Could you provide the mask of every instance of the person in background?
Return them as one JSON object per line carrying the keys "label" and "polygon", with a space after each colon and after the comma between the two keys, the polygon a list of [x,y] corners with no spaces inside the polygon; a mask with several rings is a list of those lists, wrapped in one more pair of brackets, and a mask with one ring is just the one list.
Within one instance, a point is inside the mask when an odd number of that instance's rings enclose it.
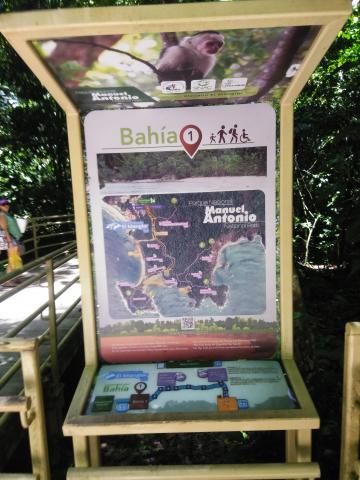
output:
{"label": "person in background", "polygon": [[[10,204],[8,200],[0,197],[0,230],[2,230],[4,234],[5,240],[7,243],[8,249],[7,247],[8,259],[9,259],[11,250],[16,248],[16,252],[20,257],[19,242],[22,234],[19,228],[15,218],[9,213],[10,208]],[[13,270],[10,261],[8,261],[6,272],[9,273]]]}

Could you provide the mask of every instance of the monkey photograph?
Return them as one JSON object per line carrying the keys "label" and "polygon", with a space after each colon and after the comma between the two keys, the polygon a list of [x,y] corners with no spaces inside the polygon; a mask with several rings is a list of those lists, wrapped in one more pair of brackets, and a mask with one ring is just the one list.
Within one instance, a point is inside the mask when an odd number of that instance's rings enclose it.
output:
{"label": "monkey photograph", "polygon": [[191,80],[199,80],[205,78],[212,70],[216,64],[217,56],[223,49],[225,41],[223,35],[215,31],[205,31],[193,34],[192,36],[187,36],[181,39],[178,45],[170,46],[162,50],[159,60],[156,65],[159,82],[185,80],[188,89],[190,88]]}
{"label": "monkey photograph", "polygon": [[[140,34],[119,34],[61,38],[35,42],[35,47],[60,81],[73,97],[91,91],[94,98],[105,98],[104,102],[111,103],[120,89],[131,87],[155,102],[166,101],[168,96],[186,92],[211,92],[206,96],[202,95],[202,99],[224,98],[231,102],[238,93],[241,98],[237,103],[271,99],[271,93],[280,90],[274,97],[278,96],[289,80],[286,74],[292,65],[301,63],[311,39],[316,33],[316,27],[286,27],[281,28],[230,30],[225,31],[171,32]],[[118,103],[126,103],[126,93],[123,89]],[[103,89],[114,89],[106,96]],[[135,101],[141,96],[134,94]],[[231,95],[226,90],[232,90]]]}

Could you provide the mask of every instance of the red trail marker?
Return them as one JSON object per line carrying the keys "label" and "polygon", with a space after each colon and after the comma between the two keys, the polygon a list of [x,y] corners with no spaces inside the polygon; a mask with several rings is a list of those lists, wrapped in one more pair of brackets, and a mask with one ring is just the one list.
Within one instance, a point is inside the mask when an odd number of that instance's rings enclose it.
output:
{"label": "red trail marker", "polygon": [[185,125],[180,132],[180,140],[182,144],[184,149],[190,158],[194,157],[201,143],[202,137],[202,133],[199,127],[192,125]]}

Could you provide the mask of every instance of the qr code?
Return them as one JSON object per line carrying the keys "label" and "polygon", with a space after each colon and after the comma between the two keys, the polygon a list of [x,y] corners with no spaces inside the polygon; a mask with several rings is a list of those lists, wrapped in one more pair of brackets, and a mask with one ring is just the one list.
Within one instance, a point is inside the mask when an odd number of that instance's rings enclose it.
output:
{"label": "qr code", "polygon": [[181,320],[181,330],[191,330],[195,329],[195,319],[192,317],[182,317]]}

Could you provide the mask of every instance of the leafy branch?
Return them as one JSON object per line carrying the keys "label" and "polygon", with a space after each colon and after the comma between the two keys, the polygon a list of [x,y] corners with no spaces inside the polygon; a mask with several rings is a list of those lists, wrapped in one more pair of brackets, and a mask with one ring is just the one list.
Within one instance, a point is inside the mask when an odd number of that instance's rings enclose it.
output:
{"label": "leafy branch", "polygon": [[60,43],[65,43],[80,44],[87,45],[105,50],[106,50],[122,54],[127,56],[136,61],[138,61],[144,64],[150,68],[155,74],[159,74],[157,69],[154,65],[147,61],[139,58],[136,56],[130,53],[113,47],[109,47],[103,44],[98,43],[94,42],[78,40],[61,39],[56,41]]}

